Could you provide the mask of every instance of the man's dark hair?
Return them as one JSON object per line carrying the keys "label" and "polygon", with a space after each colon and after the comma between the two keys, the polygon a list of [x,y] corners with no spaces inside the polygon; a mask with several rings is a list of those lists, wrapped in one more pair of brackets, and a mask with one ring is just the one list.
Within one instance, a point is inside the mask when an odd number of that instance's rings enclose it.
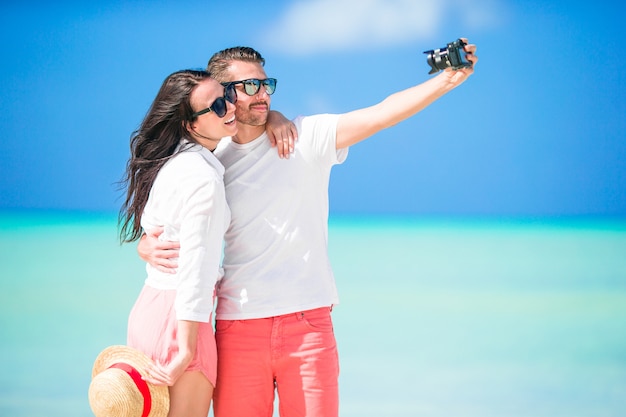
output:
{"label": "man's dark hair", "polygon": [[230,81],[227,78],[227,71],[232,61],[239,61],[260,63],[263,67],[265,64],[265,60],[259,52],[250,47],[239,46],[222,50],[214,54],[210,59],[207,65],[207,70],[213,78],[220,82]]}

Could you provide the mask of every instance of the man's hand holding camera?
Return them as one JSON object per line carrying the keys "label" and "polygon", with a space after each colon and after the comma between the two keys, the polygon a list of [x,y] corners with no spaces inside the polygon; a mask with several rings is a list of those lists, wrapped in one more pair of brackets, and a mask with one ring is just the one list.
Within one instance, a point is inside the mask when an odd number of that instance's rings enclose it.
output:
{"label": "man's hand holding camera", "polygon": [[473,73],[474,67],[479,58],[475,55],[476,49],[476,45],[468,43],[467,38],[460,38],[455,41],[449,43],[446,47],[434,50],[424,51],[427,56],[427,62],[431,68],[430,74],[434,74],[440,71],[444,71],[440,76],[445,77],[452,86],[457,86],[463,82]]}

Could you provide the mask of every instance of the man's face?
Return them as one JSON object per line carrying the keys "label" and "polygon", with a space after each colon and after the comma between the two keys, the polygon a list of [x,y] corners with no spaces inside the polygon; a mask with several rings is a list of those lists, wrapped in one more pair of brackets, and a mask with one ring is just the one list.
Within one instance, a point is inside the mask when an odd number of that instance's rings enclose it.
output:
{"label": "man's face", "polygon": [[[268,115],[270,108],[271,99],[266,90],[265,86],[261,85],[257,93],[251,96],[246,93],[242,84],[236,85],[237,95],[236,111],[235,115],[239,124],[245,124],[253,126],[261,126],[266,124]],[[258,63],[245,62],[239,61],[233,61],[228,70],[228,78],[226,82],[240,81],[250,79],[258,79],[262,80],[267,78],[266,74],[262,65]]]}

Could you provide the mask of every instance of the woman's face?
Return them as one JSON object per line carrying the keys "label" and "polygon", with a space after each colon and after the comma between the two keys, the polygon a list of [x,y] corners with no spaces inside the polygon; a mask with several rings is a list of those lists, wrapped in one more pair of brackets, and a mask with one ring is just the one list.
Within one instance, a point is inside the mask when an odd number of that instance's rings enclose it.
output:
{"label": "woman's face", "polygon": [[[235,105],[226,100],[226,114],[221,118],[212,110],[203,114],[198,115],[189,127],[190,134],[203,146],[210,150],[214,150],[221,139],[228,136],[234,136],[237,132],[237,123],[235,119]],[[213,79],[205,79],[199,83],[197,87],[193,90],[190,98],[190,102],[194,112],[203,110],[212,106],[216,99],[224,97],[224,88],[220,83]]]}

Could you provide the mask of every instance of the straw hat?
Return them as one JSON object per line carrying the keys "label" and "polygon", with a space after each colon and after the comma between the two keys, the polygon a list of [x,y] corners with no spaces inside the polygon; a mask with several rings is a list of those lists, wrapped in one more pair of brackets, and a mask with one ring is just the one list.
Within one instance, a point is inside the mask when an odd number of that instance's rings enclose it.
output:
{"label": "straw hat", "polygon": [[167,386],[157,386],[140,379],[146,376],[146,368],[152,361],[141,352],[127,346],[115,345],[107,348],[98,355],[93,366],[92,379],[89,389],[89,401],[92,410],[97,417],[166,417],[169,409],[169,392]]}

